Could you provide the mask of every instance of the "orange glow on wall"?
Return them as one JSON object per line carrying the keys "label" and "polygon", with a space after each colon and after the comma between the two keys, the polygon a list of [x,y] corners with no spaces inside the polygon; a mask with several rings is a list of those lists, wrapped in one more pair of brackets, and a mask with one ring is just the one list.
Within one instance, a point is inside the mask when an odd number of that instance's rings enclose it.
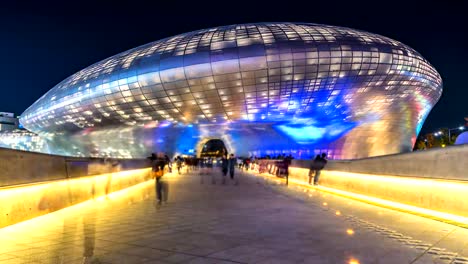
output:
{"label": "orange glow on wall", "polygon": [[110,173],[92,176],[45,182],[41,183],[0,188],[0,228],[55,211],[92,199],[108,195],[115,191],[119,191],[150,179],[149,174],[150,168],[140,169]]}

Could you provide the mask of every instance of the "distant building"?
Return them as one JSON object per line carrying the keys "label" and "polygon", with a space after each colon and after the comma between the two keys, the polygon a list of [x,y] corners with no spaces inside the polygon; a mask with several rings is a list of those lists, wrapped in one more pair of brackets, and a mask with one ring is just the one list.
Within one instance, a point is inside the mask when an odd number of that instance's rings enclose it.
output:
{"label": "distant building", "polygon": [[19,119],[14,116],[14,113],[4,112],[0,112],[0,131],[8,131],[17,129],[19,126]]}

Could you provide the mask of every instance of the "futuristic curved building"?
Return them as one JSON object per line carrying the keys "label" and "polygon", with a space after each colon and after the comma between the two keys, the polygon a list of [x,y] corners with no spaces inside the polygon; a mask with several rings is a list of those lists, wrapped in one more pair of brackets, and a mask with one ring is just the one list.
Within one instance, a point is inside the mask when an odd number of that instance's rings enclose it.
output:
{"label": "futuristic curved building", "polygon": [[208,139],[222,139],[229,151],[241,156],[286,153],[302,158],[308,158],[318,152],[327,152],[332,159],[349,159],[411,151],[424,120],[441,95],[442,83],[440,75],[418,52],[399,42],[382,36],[348,28],[304,23],[256,23],[218,27],[195,31],[156,41],[118,54],[88,67],[67,78],[46,93],[22,114],[20,121],[28,130],[48,138],[60,154],[94,156],[143,157],[154,151],[162,151],[174,154],[195,154]]}

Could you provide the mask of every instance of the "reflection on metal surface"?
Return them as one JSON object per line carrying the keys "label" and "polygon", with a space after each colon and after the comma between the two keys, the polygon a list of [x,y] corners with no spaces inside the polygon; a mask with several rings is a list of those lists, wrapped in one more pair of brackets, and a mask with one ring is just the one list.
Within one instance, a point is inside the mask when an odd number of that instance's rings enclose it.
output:
{"label": "reflection on metal surface", "polygon": [[51,151],[76,156],[142,157],[155,150],[175,154],[192,154],[196,145],[207,138],[222,139],[229,151],[241,155],[273,155],[286,152],[305,159],[317,152],[328,152],[330,158],[356,158],[410,151],[426,117],[441,95],[443,82],[435,69],[417,52],[401,43],[382,36],[348,28],[302,23],[256,23],[218,27],[191,32],[150,43],[116,55],[95,64],[65,79],[38,100],[21,115],[21,123],[28,129],[51,139],[55,144]]}
{"label": "reflection on metal surface", "polygon": [[15,149],[20,150],[36,152],[49,153],[49,146],[46,138],[40,136],[34,133],[24,130],[17,129],[9,131],[0,131],[0,147],[3,148]]}

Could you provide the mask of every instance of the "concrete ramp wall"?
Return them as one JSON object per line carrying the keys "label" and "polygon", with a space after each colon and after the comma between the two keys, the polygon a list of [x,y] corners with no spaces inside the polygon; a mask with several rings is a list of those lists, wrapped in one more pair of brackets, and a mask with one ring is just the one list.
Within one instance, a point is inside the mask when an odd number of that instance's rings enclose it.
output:
{"label": "concrete ramp wall", "polygon": [[0,149],[0,228],[42,215],[79,203],[115,192],[149,180],[150,176],[149,160],[113,160],[74,158],[58,156],[7,149]]}
{"label": "concrete ramp wall", "polygon": [[[367,201],[374,201],[378,199],[392,203],[391,207],[396,209],[412,207],[406,211],[418,211],[422,214],[437,218],[448,219],[464,226],[468,227],[468,145],[461,145],[438,149],[355,160],[335,161],[329,161],[327,165],[321,174],[318,188],[331,191],[335,189],[337,194],[346,194],[350,197],[360,197]],[[311,160],[293,160],[288,172],[290,182],[309,185]]]}
{"label": "concrete ramp wall", "polygon": [[[408,153],[383,156],[354,160],[329,161],[327,165],[326,170],[371,174],[401,176],[406,176],[423,177],[439,179],[468,180],[468,144],[464,145],[452,146],[445,148],[433,149]],[[293,160],[291,167],[302,168],[310,168],[310,160]]]}
{"label": "concrete ramp wall", "polygon": [[36,183],[54,180],[66,179],[100,174],[142,168],[151,166],[148,159],[112,159],[90,158],[77,158],[52,155],[16,150],[0,148],[0,187],[12,186],[16,185]]}

